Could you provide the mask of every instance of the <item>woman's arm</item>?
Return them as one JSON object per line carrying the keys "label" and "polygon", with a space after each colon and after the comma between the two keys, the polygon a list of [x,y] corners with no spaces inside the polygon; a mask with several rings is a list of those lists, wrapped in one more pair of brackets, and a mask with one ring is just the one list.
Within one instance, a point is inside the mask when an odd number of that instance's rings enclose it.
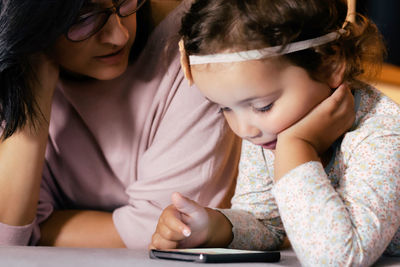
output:
{"label": "woman's arm", "polygon": [[114,225],[112,217],[112,213],[98,211],[62,210],[53,212],[51,216],[41,226],[41,238],[39,242],[40,245],[51,246],[74,247],[125,247]]}
{"label": "woman's arm", "polygon": [[39,115],[36,122],[28,121],[23,128],[18,130],[10,137],[0,142],[0,186],[1,190],[0,195],[0,222],[10,225],[19,226],[26,225],[32,223],[35,217],[39,194],[42,171],[47,140],[52,97],[55,86],[58,79],[58,67],[44,55],[35,57],[37,69],[36,74],[37,79],[32,82],[38,109]]}
{"label": "woman's arm", "polygon": [[44,155],[47,139],[48,129],[47,122],[41,121],[35,133],[29,124],[4,141],[0,142],[0,188],[2,189],[0,195],[0,221],[6,224],[18,226],[26,225],[32,223],[36,214],[36,209],[38,201]]}

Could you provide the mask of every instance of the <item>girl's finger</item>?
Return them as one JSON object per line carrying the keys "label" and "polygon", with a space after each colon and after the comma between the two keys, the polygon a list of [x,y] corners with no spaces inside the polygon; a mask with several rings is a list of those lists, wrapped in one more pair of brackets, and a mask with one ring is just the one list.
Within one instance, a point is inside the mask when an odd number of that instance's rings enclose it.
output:
{"label": "girl's finger", "polygon": [[154,233],[152,237],[152,241],[150,245],[149,244],[149,248],[158,249],[170,249],[177,248],[178,246],[178,242],[165,239],[157,232],[155,233]]}
{"label": "girl's finger", "polygon": [[160,221],[157,227],[161,227],[164,225],[170,229],[171,231],[179,233],[184,236],[186,237],[190,236],[191,232],[191,230],[182,220],[182,213],[175,208],[174,206],[169,206],[164,212],[160,218]]}
{"label": "girl's finger", "polygon": [[164,239],[172,241],[180,241],[186,238],[187,236],[184,235],[183,232],[181,224],[173,225],[173,228],[170,227],[165,224],[159,224],[159,226],[157,228],[157,233],[159,233]]}
{"label": "girl's finger", "polygon": [[186,214],[190,216],[192,214],[198,211],[199,207],[199,205],[195,202],[183,196],[179,193],[176,192],[172,194],[171,198],[174,205],[179,211]]}
{"label": "girl's finger", "polygon": [[[205,226],[208,222],[208,215],[204,207],[200,205],[196,202],[184,196],[179,193],[175,192],[171,197],[173,205],[182,213],[182,221],[189,224],[192,228],[200,225]],[[186,229],[189,230],[191,229]]]}

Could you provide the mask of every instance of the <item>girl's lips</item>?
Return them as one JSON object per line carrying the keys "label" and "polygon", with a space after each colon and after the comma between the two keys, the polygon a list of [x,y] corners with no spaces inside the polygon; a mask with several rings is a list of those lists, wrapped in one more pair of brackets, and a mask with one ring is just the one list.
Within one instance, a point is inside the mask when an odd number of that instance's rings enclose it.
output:
{"label": "girl's lips", "polygon": [[277,140],[276,140],[260,145],[265,149],[267,149],[274,150],[276,147]]}
{"label": "girl's lips", "polygon": [[122,48],[114,53],[109,54],[107,55],[94,57],[98,60],[104,63],[110,64],[114,64],[118,63],[124,58],[125,54],[125,47]]}

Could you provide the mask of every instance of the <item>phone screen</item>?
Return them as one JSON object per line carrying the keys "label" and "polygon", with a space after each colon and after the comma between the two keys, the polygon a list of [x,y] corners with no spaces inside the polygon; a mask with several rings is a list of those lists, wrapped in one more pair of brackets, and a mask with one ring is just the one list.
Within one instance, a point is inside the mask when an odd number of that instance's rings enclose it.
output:
{"label": "phone screen", "polygon": [[242,262],[278,262],[280,259],[280,251],[259,251],[243,250],[220,248],[196,248],[194,249],[178,249],[156,250],[152,250],[149,252],[150,258],[166,259],[171,260],[189,261],[193,262],[214,263]]}

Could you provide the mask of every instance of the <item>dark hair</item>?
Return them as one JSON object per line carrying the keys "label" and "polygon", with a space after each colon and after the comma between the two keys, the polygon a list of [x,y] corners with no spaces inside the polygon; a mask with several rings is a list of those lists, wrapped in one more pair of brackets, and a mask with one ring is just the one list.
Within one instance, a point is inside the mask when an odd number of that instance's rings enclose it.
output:
{"label": "dark hair", "polygon": [[355,23],[345,23],[347,15],[347,0],[228,0],[196,0],[183,18],[180,34],[184,41],[184,45],[188,55],[201,55],[217,53],[225,50],[236,51],[261,48],[280,45],[284,47],[289,43],[318,37],[339,30],[345,25],[346,32],[337,40],[314,49],[309,49],[284,55],[282,57],[291,63],[305,69],[313,80],[325,81],[341,62],[347,63],[343,80],[356,83],[360,75],[366,76],[368,70],[370,76],[377,73],[385,55],[385,49],[380,35],[375,25],[365,17],[358,15]]}
{"label": "dark hair", "polygon": [[137,27],[135,40],[130,53],[130,62],[131,62],[136,59],[147,43],[149,35],[152,30],[151,13],[151,5],[149,0],[147,0],[144,4],[138,11],[136,14],[137,16]]}
{"label": "dark hair", "polygon": [[5,139],[13,134],[17,130],[26,124],[27,120],[34,122],[40,112],[37,106],[34,93],[31,89],[32,80],[35,79],[35,73],[31,63],[35,54],[45,51],[50,48],[61,35],[65,33],[68,28],[74,21],[79,11],[85,0],[0,0],[0,124],[3,129],[2,137]]}

